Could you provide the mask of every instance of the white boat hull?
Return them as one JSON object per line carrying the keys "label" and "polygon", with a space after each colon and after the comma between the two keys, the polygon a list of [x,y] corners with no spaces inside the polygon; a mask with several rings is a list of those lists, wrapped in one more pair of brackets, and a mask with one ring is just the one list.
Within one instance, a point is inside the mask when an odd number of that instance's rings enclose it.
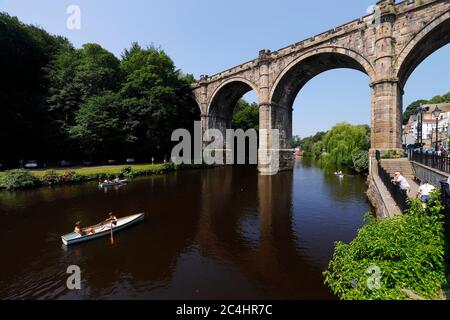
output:
{"label": "white boat hull", "polygon": [[[111,224],[107,224],[103,225],[98,225],[94,226],[95,233],[91,235],[85,235],[83,236],[77,233],[71,233],[64,235],[61,237],[63,244],[67,246],[96,239],[103,237],[109,236],[111,233]],[[144,212],[139,214],[133,215],[125,217],[118,219],[117,224],[113,228],[113,233],[120,231],[130,226],[142,221],[144,218]]]}

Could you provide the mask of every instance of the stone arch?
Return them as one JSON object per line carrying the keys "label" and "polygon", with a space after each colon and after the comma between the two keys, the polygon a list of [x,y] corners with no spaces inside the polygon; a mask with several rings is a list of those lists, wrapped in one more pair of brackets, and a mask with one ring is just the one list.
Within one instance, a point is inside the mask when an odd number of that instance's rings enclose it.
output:
{"label": "stone arch", "polygon": [[235,105],[243,95],[253,90],[256,94],[259,102],[258,90],[256,85],[250,81],[242,77],[233,77],[221,83],[213,93],[210,98],[207,104],[207,112],[208,116],[219,117],[229,119],[231,119]]}
{"label": "stone arch", "polygon": [[424,28],[413,37],[400,53],[395,63],[397,79],[399,79],[401,87],[403,88],[413,71],[429,56],[436,51],[450,42],[450,11],[446,11],[435,19],[427,24]]}
{"label": "stone arch", "polygon": [[312,50],[305,53],[293,61],[283,70],[274,83],[270,95],[270,102],[275,105],[279,105],[286,108],[291,108],[297,95],[306,83],[316,76],[329,70],[341,68],[347,68],[357,70],[362,72],[369,76],[371,83],[375,78],[375,71],[372,65],[367,59],[357,52],[347,48],[332,46],[328,46]]}

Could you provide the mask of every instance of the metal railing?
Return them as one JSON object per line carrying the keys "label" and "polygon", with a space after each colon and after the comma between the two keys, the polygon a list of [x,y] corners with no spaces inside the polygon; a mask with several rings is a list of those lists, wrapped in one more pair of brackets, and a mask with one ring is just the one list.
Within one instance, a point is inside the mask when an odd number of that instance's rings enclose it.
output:
{"label": "metal railing", "polygon": [[391,182],[394,177],[393,177],[382,167],[381,162],[381,155],[380,151],[376,151],[376,158],[378,166],[378,175],[386,187],[389,191],[392,197],[401,211],[405,211],[408,207],[407,205],[408,195],[406,190],[403,190],[398,186]]}
{"label": "metal railing", "polygon": [[435,169],[448,173],[450,173],[450,153],[446,152],[434,152],[414,151],[410,153],[410,161],[414,161]]}

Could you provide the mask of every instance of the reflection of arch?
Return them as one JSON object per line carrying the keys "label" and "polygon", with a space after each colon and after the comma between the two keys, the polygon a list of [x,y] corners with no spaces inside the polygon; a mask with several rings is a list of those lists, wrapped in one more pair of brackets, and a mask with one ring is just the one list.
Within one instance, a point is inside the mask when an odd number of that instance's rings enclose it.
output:
{"label": "reflection of arch", "polygon": [[219,116],[225,118],[231,118],[234,108],[239,99],[248,92],[253,90],[258,96],[257,86],[250,81],[244,78],[240,77],[234,77],[222,83],[214,92],[208,102],[208,115]]}
{"label": "reflection of arch", "polygon": [[447,11],[428,24],[418,33],[413,37],[400,54],[396,62],[397,70],[397,76],[403,87],[412,73],[420,63],[433,53],[450,42],[450,11]]}
{"label": "reflection of arch", "polygon": [[307,82],[319,74],[329,70],[340,68],[348,68],[358,70],[368,75],[371,80],[375,79],[375,71],[370,62],[358,53],[350,49],[340,47],[330,46],[312,50],[302,55],[287,66],[275,82],[270,95],[270,102],[281,105],[285,107],[290,108],[299,92]]}

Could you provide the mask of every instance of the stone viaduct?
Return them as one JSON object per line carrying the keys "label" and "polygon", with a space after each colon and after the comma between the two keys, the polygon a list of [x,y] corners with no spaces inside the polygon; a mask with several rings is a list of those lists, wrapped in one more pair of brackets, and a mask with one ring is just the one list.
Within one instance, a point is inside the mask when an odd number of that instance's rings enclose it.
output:
{"label": "stone viaduct", "polygon": [[[393,0],[383,0],[377,2],[373,13],[364,17],[276,51],[261,50],[258,58],[212,76],[202,75],[197,83],[193,85],[193,92],[201,112],[203,130],[213,127],[222,131],[230,127],[233,110],[238,100],[246,93],[252,90],[256,93],[260,108],[260,129],[268,129],[259,135],[259,154],[273,154],[271,129],[278,129],[280,134],[280,144],[276,159],[282,168],[290,168],[292,155],[290,143],[292,136],[292,114],[294,100],[304,85],[310,80],[321,73],[335,68],[348,68],[358,70],[366,74],[369,78],[371,90],[371,140],[372,150],[398,149],[402,147],[402,102],[405,84],[411,74],[422,61],[435,51],[450,42],[450,0],[409,0],[397,3]],[[261,172],[271,172],[270,165],[260,163],[259,168]]]}

